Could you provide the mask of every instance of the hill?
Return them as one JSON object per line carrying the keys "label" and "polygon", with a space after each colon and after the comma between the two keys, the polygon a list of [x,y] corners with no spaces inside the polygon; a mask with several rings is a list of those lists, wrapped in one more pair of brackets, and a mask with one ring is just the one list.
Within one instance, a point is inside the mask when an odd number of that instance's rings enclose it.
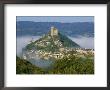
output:
{"label": "hill", "polygon": [[17,32],[17,36],[32,35],[37,36],[35,35],[39,35],[41,36],[46,33],[49,32],[50,27],[53,26],[57,27],[61,33],[67,36],[79,36],[77,35],[86,36],[93,37],[94,35],[94,23],[92,22],[80,22],[68,23],[52,22],[40,22],[24,21],[17,21],[16,24]]}
{"label": "hill", "polygon": [[36,50],[34,49],[39,50],[40,50],[48,52],[54,52],[59,51],[60,48],[79,48],[80,46],[76,43],[74,42],[70,39],[64,35],[62,34],[57,30],[57,35],[51,35],[52,31],[50,31],[46,34],[44,35],[39,39],[33,42],[32,42],[26,46],[27,51],[28,50],[33,50],[31,49]]}
{"label": "hill", "polygon": [[74,42],[70,39],[64,35],[59,32],[56,28],[52,27],[50,31],[46,34],[44,35],[39,39],[35,41],[30,41],[32,42],[28,44],[23,50],[23,58],[26,59],[35,59],[41,57],[39,58],[48,59],[54,59],[63,58],[65,53],[73,49],[74,48],[80,48],[80,46],[76,43]]}

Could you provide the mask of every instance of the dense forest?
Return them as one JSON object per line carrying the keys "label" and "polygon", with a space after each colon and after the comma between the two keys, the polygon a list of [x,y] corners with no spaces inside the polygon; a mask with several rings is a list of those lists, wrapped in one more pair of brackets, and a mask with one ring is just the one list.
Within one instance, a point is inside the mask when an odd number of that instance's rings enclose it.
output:
{"label": "dense forest", "polygon": [[80,58],[76,58],[75,56],[70,56],[72,57],[66,57],[62,59],[56,60],[54,64],[52,69],[48,70],[43,69],[35,66],[33,65],[29,62],[27,60],[21,59],[18,57],[16,59],[16,74],[94,74],[94,60],[89,58],[84,59]]}

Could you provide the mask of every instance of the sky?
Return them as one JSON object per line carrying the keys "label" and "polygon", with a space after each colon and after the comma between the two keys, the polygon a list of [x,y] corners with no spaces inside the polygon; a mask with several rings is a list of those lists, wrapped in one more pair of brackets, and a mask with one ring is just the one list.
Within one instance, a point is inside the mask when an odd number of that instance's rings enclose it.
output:
{"label": "sky", "polygon": [[59,22],[66,23],[79,22],[94,22],[94,16],[18,16],[16,17],[17,21],[28,21],[41,22]]}

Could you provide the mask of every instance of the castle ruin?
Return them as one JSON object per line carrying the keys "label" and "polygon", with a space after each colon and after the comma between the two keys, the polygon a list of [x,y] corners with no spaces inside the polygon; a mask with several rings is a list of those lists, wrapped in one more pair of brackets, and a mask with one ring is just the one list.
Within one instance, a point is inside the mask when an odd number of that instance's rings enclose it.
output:
{"label": "castle ruin", "polygon": [[57,36],[58,34],[58,29],[56,29],[56,28],[52,26],[51,29],[51,36]]}

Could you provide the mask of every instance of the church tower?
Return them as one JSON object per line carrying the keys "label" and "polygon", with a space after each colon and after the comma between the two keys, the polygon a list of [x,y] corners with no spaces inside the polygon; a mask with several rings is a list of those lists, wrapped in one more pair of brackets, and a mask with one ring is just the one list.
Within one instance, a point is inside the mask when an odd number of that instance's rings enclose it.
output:
{"label": "church tower", "polygon": [[58,30],[54,27],[52,25],[51,30],[51,36],[57,36],[58,34]]}

